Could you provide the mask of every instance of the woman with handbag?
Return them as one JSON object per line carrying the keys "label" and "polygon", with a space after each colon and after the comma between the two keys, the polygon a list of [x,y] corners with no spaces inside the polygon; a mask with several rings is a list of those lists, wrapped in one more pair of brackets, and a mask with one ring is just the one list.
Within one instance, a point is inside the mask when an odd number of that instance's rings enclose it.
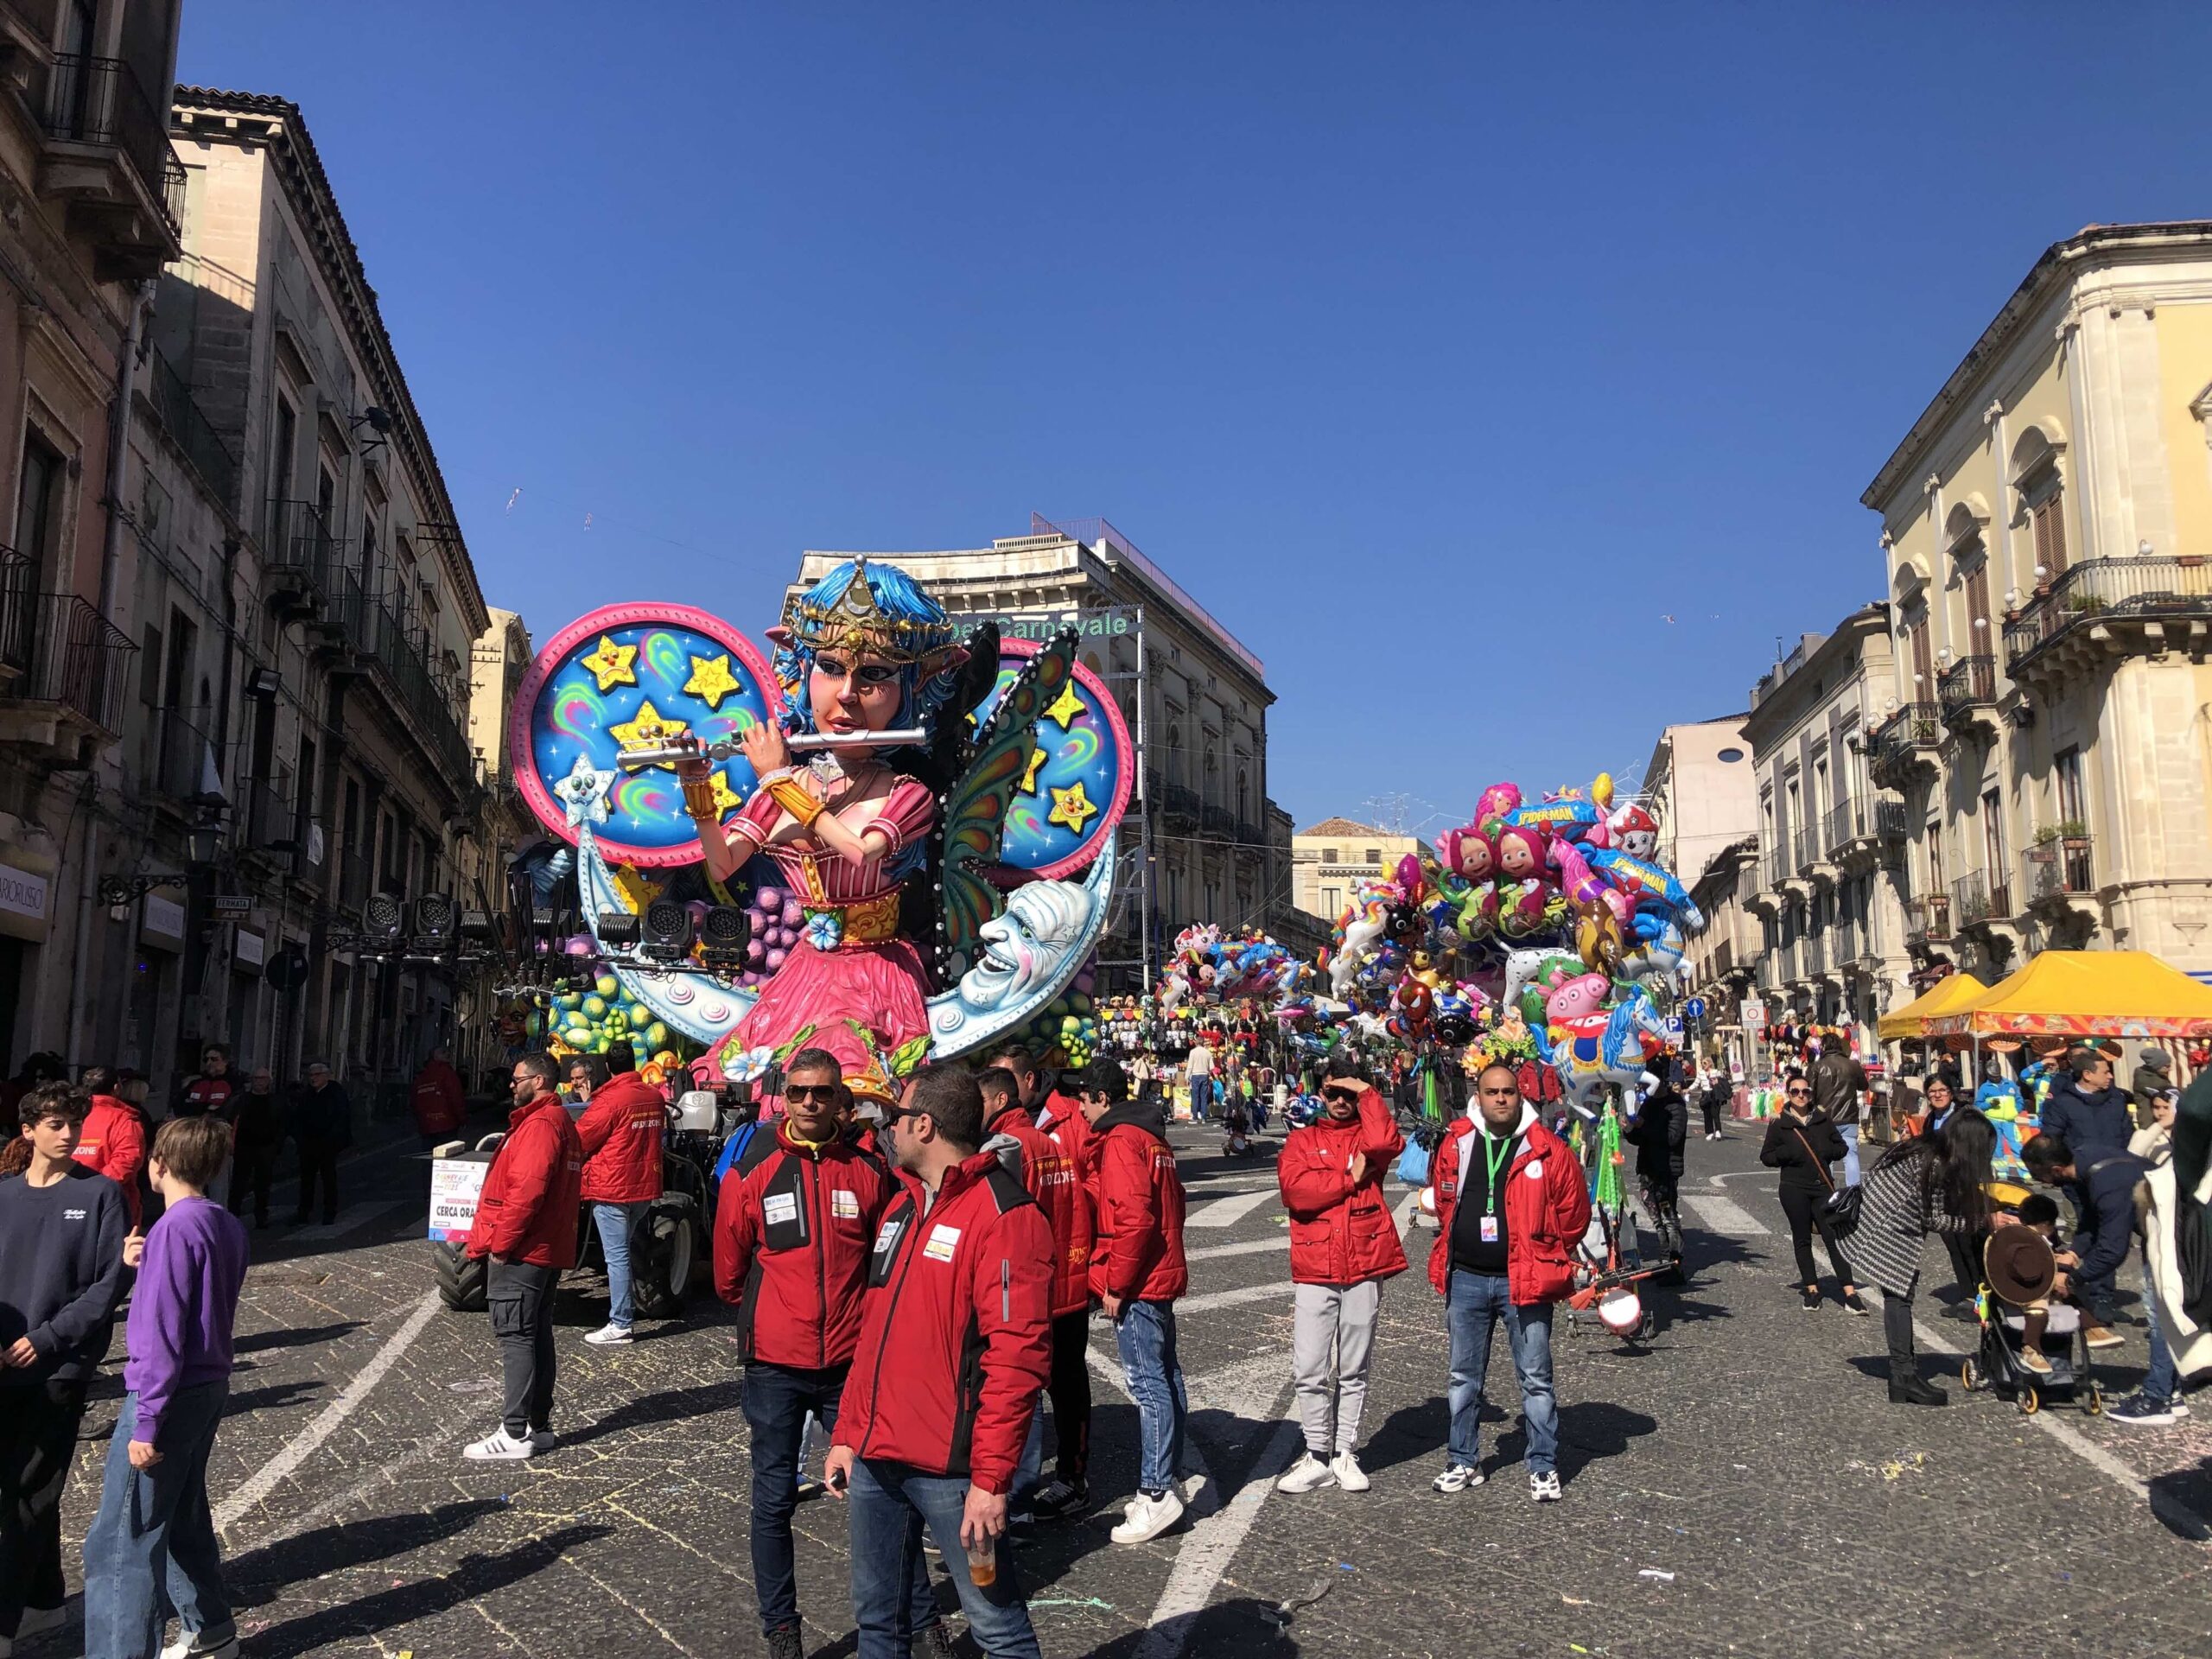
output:
{"label": "woman with handbag", "polygon": [[1885,1293],[1884,1317],[1891,1369],[1889,1395],[1891,1403],[1940,1406],[1948,1403],[1944,1392],[1920,1377],[1913,1336],[1913,1305],[1925,1239],[1931,1231],[1974,1236],[1987,1230],[1990,1219],[1989,1182],[1996,1140],[1993,1128],[1980,1112],[1963,1108],[1952,1113],[1939,1130],[1898,1142],[1886,1150],[1863,1182],[1860,1217],[1853,1241],[1872,1282]]}
{"label": "woman with handbag", "polygon": [[1811,1243],[1813,1230],[1818,1230],[1841,1288],[1843,1306],[1861,1317],[1869,1312],[1856,1290],[1853,1271],[1842,1249],[1827,1204],[1836,1190],[1828,1166],[1845,1158],[1847,1148],[1836,1125],[1812,1106],[1812,1085],[1802,1071],[1792,1070],[1784,1079],[1785,1109],[1770,1122],[1760,1161],[1779,1171],[1779,1199],[1790,1224],[1804,1311],[1817,1311],[1822,1301]]}

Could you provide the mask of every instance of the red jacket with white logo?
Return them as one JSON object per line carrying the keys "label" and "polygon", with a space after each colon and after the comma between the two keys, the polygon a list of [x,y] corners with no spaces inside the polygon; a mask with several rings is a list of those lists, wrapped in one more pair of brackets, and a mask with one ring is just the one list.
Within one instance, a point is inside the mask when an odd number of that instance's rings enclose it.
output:
{"label": "red jacket with white logo", "polygon": [[594,1094],[575,1125],[583,1150],[582,1196],[585,1202],[627,1203],[652,1200],[662,1195],[662,1137],[666,1126],[666,1103],[660,1092],[633,1071],[616,1075]]}
{"label": "red jacket with white logo", "polygon": [[546,1092],[511,1114],[509,1128],[486,1175],[466,1252],[472,1256],[494,1255],[511,1262],[566,1268],[575,1265],[582,1179],[582,1146],[565,1107],[556,1096]]}
{"label": "red jacket with white logo", "polygon": [[802,1369],[823,1369],[849,1362],[858,1344],[872,1243],[883,1214],[901,1192],[881,1162],[841,1139],[819,1148],[793,1142],[780,1122],[761,1126],[722,1181],[716,1206],[713,1253],[716,1293],[738,1308],[741,1357]]}
{"label": "red jacket with white logo", "polygon": [[[1382,1179],[1405,1142],[1380,1094],[1370,1087],[1361,1095],[1357,1117],[1339,1123],[1326,1116],[1290,1133],[1278,1157],[1279,1182],[1289,1219],[1293,1281],[1338,1287],[1386,1279],[1404,1271],[1408,1264],[1395,1219],[1382,1193]],[[1365,1170],[1357,1184],[1349,1176],[1353,1155],[1364,1154]]]}
{"label": "red jacket with white logo", "polygon": [[1048,1220],[1053,1241],[1051,1312],[1055,1319],[1087,1309],[1090,1303],[1089,1266],[1093,1247],[1094,1225],[1090,1199],[1077,1161],[1058,1141],[1036,1126],[1027,1109],[1014,1104],[985,1124],[986,1135],[1006,1137],[1018,1147],[1021,1183]]}
{"label": "red jacket with white logo", "polygon": [[461,1128],[466,1115],[466,1096],[459,1076],[451,1065],[440,1059],[426,1063],[412,1083],[411,1104],[419,1132],[425,1135],[453,1134]]}
{"label": "red jacket with white logo", "polygon": [[1083,1168],[1085,1152],[1093,1136],[1093,1129],[1077,1101],[1056,1090],[1049,1092],[1032,1111],[1038,1127],[1061,1145],[1062,1148],[1076,1160],[1078,1169]]}
{"label": "red jacket with white logo", "polygon": [[140,1175],[147,1159],[146,1129],[135,1107],[113,1095],[95,1095],[72,1158],[115,1181],[122,1188],[133,1227],[141,1218]]}
{"label": "red jacket with white logo", "polygon": [[[1508,1172],[1504,1201],[1509,1294],[1516,1306],[1555,1302],[1567,1294],[1573,1285],[1572,1250],[1580,1243],[1592,1219],[1589,1192],[1580,1163],[1565,1144],[1541,1122],[1534,1107],[1524,1103],[1517,1133],[1524,1137]],[[1482,1133],[1473,1118],[1455,1119],[1433,1153],[1431,1192],[1440,1230],[1429,1261],[1429,1280],[1440,1294],[1447,1294],[1451,1269],[1452,1214],[1467,1181],[1471,1161]]]}
{"label": "red jacket with white logo", "polygon": [[1171,1300],[1184,1294],[1189,1283],[1183,1243],[1185,1202],[1173,1151],[1165,1140],[1159,1107],[1125,1102],[1110,1109],[1090,1126],[1093,1132],[1086,1151],[1086,1179],[1095,1216],[1095,1237],[1090,1261],[1090,1287],[1094,1294],[1154,1301]]}
{"label": "red jacket with white logo", "polygon": [[946,1172],[931,1204],[902,1193],[893,1201],[877,1233],[871,1255],[860,1342],[840,1404],[834,1439],[861,1457],[901,1462],[929,1474],[963,1475],[982,1491],[1002,1495],[1010,1489],[1051,1360],[1049,1291],[1052,1240],[1044,1214],[993,1154],[981,1152]]}

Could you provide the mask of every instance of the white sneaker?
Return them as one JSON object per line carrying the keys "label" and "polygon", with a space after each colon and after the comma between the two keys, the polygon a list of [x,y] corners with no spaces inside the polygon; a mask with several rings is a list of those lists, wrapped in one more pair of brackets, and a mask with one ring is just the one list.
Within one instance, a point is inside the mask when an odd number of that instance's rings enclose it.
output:
{"label": "white sneaker", "polygon": [[1371,1483],[1358,1463],[1353,1451],[1349,1447],[1338,1452],[1327,1467],[1340,1488],[1345,1491],[1360,1492],[1369,1490]]}
{"label": "white sneaker", "polygon": [[529,1437],[534,1455],[542,1455],[551,1451],[556,1444],[556,1438],[553,1431],[548,1429],[534,1430]]}
{"label": "white sneaker", "polygon": [[[182,1632],[176,1641],[161,1649],[161,1659],[238,1659],[241,1648],[234,1624],[228,1634],[211,1640],[207,1632]],[[24,1633],[19,1626],[18,1637]]]}
{"label": "white sneaker", "polygon": [[537,1449],[533,1436],[518,1440],[509,1435],[503,1426],[489,1436],[464,1448],[463,1457],[470,1460],[525,1460],[535,1455]]}
{"label": "white sneaker", "polygon": [[1532,1473],[1529,1478],[1530,1496],[1533,1501],[1540,1503],[1560,1501],[1563,1495],[1561,1484],[1557,1472]]}
{"label": "white sneaker", "polygon": [[1483,1484],[1485,1478],[1478,1468],[1452,1462],[1432,1481],[1432,1491],[1444,1494],[1453,1494]]}
{"label": "white sneaker", "polygon": [[632,1341],[632,1332],[631,1327],[609,1324],[588,1334],[584,1339],[587,1344],[594,1345],[630,1345]]}
{"label": "white sneaker", "polygon": [[1138,1544],[1146,1542],[1168,1529],[1183,1516],[1185,1505],[1178,1493],[1172,1489],[1156,1497],[1141,1492],[1134,1502],[1123,1523],[1113,1529],[1109,1537],[1117,1544]]}
{"label": "white sneaker", "polygon": [[1332,1463],[1325,1462],[1309,1450],[1274,1484],[1276,1491],[1292,1494],[1306,1494],[1333,1483],[1337,1478]]}

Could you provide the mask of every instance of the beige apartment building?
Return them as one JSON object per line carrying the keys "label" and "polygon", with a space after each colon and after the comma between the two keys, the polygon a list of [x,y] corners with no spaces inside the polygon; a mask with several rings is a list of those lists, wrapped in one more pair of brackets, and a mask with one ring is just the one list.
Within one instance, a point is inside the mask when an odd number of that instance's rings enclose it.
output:
{"label": "beige apartment building", "polygon": [[1292,903],[1325,930],[1332,930],[1362,882],[1389,879],[1405,855],[1433,858],[1432,851],[1419,839],[1343,817],[1331,817],[1295,833],[1292,842]]}
{"label": "beige apartment building", "polygon": [[1899,802],[1879,792],[1869,770],[1866,736],[1893,683],[1889,607],[1877,601],[1853,613],[1826,634],[1808,633],[1755,685],[1743,729],[1751,747],[1756,792],[1756,855],[1737,876],[1736,906],[1758,922],[1757,953],[1736,962],[1738,983],[1767,1006],[1770,1022],[1810,1020],[1851,1028],[1863,1052],[1872,1052],[1880,1014],[1911,998],[1904,922],[1905,817]]}
{"label": "beige apartment building", "polygon": [[1904,798],[1910,888],[1905,943],[1916,966],[1952,961],[1987,978],[2044,947],[2149,950],[2188,971],[2212,971],[2212,739],[2207,738],[2212,677],[2204,658],[2212,610],[2212,221],[2091,227],[2048,249],[1986,329],[1861,497],[1881,517],[1894,649],[1891,678],[1869,743],[1869,777]]}
{"label": "beige apartment building", "polygon": [[1751,749],[1745,730],[1746,715],[1738,714],[1714,720],[1670,725],[1663,729],[1645,766],[1643,788],[1636,801],[1657,825],[1657,861],[1688,884],[1698,878],[1713,858],[1757,829]]}
{"label": "beige apartment building", "polygon": [[[1160,962],[1179,928],[1197,921],[1298,932],[1291,900],[1291,820],[1268,796],[1267,711],[1274,701],[1261,659],[1160,567],[1103,518],[1054,524],[1033,515],[1029,535],[998,538],[984,549],[867,554],[903,568],[961,621],[997,620],[1004,635],[1041,639],[1071,623],[1083,632],[1079,658],[1114,688],[1143,760],[1121,841],[1122,869],[1114,926],[1100,953],[1108,982],[1134,985]],[[802,591],[855,552],[806,551],[791,592]]]}

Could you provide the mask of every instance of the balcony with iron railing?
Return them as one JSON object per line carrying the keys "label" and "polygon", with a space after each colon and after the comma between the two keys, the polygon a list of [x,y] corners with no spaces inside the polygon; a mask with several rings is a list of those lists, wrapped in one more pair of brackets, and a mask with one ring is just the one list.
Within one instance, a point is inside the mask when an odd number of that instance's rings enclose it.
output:
{"label": "balcony with iron railing", "polygon": [[1834,960],[1839,968],[1857,962],[1862,955],[1859,927],[1855,917],[1840,912],[1833,919],[1828,931]]}
{"label": "balcony with iron railing", "polygon": [[1820,978],[1827,971],[1827,938],[1823,933],[1816,931],[1807,936],[1802,942],[1801,960],[1804,976],[1808,978]]}
{"label": "balcony with iron railing", "polygon": [[205,708],[159,709],[156,715],[151,781],[165,804],[181,810],[229,802],[223,781],[223,752],[216,735],[213,711]]}
{"label": "balcony with iron railing", "polygon": [[41,189],[72,201],[73,219],[92,235],[112,278],[144,278],[177,254],[187,178],[169,143],[166,115],[128,63],[121,60],[64,53],[33,74],[30,95],[48,143],[48,164],[41,173]]}
{"label": "balcony with iron railing", "polygon": [[1955,925],[1961,930],[2011,918],[2012,913],[2010,886],[2001,876],[1993,882],[1986,872],[1974,871],[1956,878],[1952,884]]}
{"label": "balcony with iron railing", "polygon": [[313,619],[342,643],[357,638],[363,616],[364,583],[337,531],[319,504],[301,500],[274,499],[268,503],[264,560],[271,606],[282,620]]}
{"label": "balcony with iron railing", "polygon": [[2073,833],[2074,826],[2059,826],[2060,831],[2031,845],[2022,855],[2023,893],[2030,906],[2050,904],[2063,906],[2070,899],[2092,898],[2097,891],[2091,837],[2085,833]]}
{"label": "balcony with iron railing", "polygon": [[1961,658],[1942,671],[1938,679],[1938,702],[1944,726],[1957,731],[1985,720],[1993,721],[1997,694],[1997,664],[1993,655],[1974,655]]}
{"label": "balcony with iron railing", "polygon": [[1869,737],[1869,774],[1876,783],[1902,789],[1917,766],[1933,767],[1933,753],[1942,737],[1940,708],[1934,702],[1916,702],[1904,704],[1873,729]]}
{"label": "balcony with iron railing", "polygon": [[1794,856],[1792,862],[1795,871],[1801,875],[1809,874],[1821,859],[1822,849],[1820,837],[1809,824],[1797,829],[1793,838]]}
{"label": "balcony with iron railing", "polygon": [[1942,942],[1952,938],[1951,898],[1947,893],[1921,895],[1906,900],[1904,906],[1906,938],[1910,942]]}
{"label": "balcony with iron railing", "polygon": [[33,561],[13,550],[0,546],[0,696],[13,695],[16,683],[28,677],[34,664],[34,624],[37,611],[35,591],[36,567]]}
{"label": "balcony with iron railing", "polygon": [[1873,823],[1875,832],[1879,840],[1885,842],[1897,842],[1910,840],[1910,826],[1904,802],[1897,799],[1879,798],[1874,804]]}
{"label": "balcony with iron railing", "polygon": [[129,671],[137,648],[97,607],[77,594],[28,592],[28,565],[10,561],[0,581],[0,741],[48,752],[52,760],[67,766],[82,763],[87,740],[98,747],[121,735]]}
{"label": "balcony with iron railing", "polygon": [[2014,678],[2063,671],[2074,655],[2055,648],[2074,642],[2094,652],[2164,650],[2178,639],[2202,639],[2212,617],[2212,559],[2201,556],[2146,556],[2092,559],[2069,567],[2008,620],[2003,633],[2008,671]]}
{"label": "balcony with iron railing", "polygon": [[237,511],[240,463],[226,441],[211,424],[183,377],[157,349],[149,353],[148,396],[161,425],[192,463],[224,507]]}

